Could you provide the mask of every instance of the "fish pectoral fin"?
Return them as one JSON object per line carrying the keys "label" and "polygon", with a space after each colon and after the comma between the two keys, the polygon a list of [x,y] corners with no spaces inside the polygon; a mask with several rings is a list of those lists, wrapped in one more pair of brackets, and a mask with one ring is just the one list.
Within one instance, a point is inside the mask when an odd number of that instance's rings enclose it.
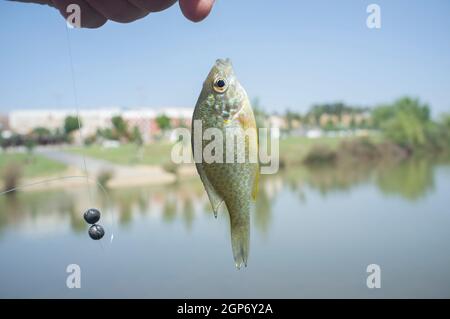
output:
{"label": "fish pectoral fin", "polygon": [[[217,218],[218,212],[221,205],[224,201],[216,194],[215,195],[212,191],[211,193],[207,191],[211,204],[213,208],[214,217]],[[216,196],[218,197],[215,197]]]}
{"label": "fish pectoral fin", "polygon": [[200,176],[202,182],[206,191],[211,204],[213,209],[214,215],[217,218],[218,211],[223,201],[222,197],[215,191],[212,185],[209,181],[204,171],[202,166],[200,164],[196,164],[197,170]]}

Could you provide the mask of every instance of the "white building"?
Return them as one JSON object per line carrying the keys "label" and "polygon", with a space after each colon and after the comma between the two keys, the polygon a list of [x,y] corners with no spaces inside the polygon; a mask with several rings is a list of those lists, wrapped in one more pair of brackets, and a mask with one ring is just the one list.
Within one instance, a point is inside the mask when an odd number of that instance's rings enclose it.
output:
{"label": "white building", "polygon": [[37,127],[44,127],[51,130],[62,129],[67,116],[79,116],[82,124],[81,134],[84,138],[92,135],[96,133],[98,129],[104,129],[112,126],[111,119],[115,116],[122,116],[130,128],[138,127],[145,142],[149,142],[154,134],[160,132],[156,122],[157,117],[164,114],[170,118],[173,126],[176,127],[182,124],[189,125],[193,110],[192,108],[174,108],[168,107],[156,109],[150,108],[128,109],[124,110],[117,108],[81,109],[78,113],[74,110],[27,110],[13,111],[9,113],[9,126],[12,131],[21,134],[27,134]]}
{"label": "white building", "polygon": [[35,128],[40,127],[44,127],[51,130],[62,129],[67,116],[79,116],[81,121],[83,135],[87,135],[94,134],[98,128],[103,128],[111,125],[111,117],[122,114],[119,108],[111,108],[109,109],[90,110],[84,109],[78,112],[74,110],[29,110],[13,111],[9,113],[9,121],[10,129],[15,132],[21,134],[28,134]]}
{"label": "white building", "polygon": [[152,109],[134,109],[130,110],[127,110],[122,113],[122,117],[128,124],[129,128],[137,127],[141,134],[144,143],[149,143],[152,139],[152,133],[155,129],[156,124],[155,120],[157,116],[157,112]]}
{"label": "white building", "polygon": [[29,110],[13,111],[9,113],[9,117],[10,129],[15,132],[21,134],[26,134],[33,130],[34,128],[39,127],[45,127],[51,129],[61,128],[63,126],[64,120],[66,116],[66,111],[57,110],[57,111]]}

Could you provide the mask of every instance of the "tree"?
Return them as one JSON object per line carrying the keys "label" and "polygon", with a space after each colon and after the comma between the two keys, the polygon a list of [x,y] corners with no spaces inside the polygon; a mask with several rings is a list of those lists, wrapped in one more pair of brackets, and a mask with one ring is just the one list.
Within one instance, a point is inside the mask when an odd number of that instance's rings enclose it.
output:
{"label": "tree", "polygon": [[133,142],[139,146],[141,146],[143,144],[143,140],[142,135],[138,127],[136,126],[134,126],[131,136],[131,138],[132,142]]}
{"label": "tree", "polygon": [[354,115],[352,115],[351,118],[349,125],[351,129],[355,129],[357,125],[356,120]]}
{"label": "tree", "polygon": [[336,116],[339,122],[341,121],[343,115],[348,114],[360,114],[365,112],[369,109],[363,107],[349,106],[341,102],[335,102],[333,103],[329,103],[313,105],[306,115],[306,117],[314,119],[316,124],[319,125],[320,119],[323,114],[332,115]]}
{"label": "tree", "polygon": [[450,114],[443,114],[441,120],[441,125],[446,129],[450,131]]}
{"label": "tree", "polygon": [[328,131],[335,130],[336,128],[336,127],[332,119],[330,119],[332,118],[328,119],[324,127],[324,129]]}
{"label": "tree", "polygon": [[430,113],[429,106],[420,102],[418,99],[413,99],[406,96],[395,101],[393,104],[385,105],[375,108],[372,114],[375,127],[380,128],[384,135],[393,141],[401,145],[411,148],[419,146],[425,146],[431,137],[433,124],[430,119]]}
{"label": "tree", "polygon": [[36,142],[31,138],[29,138],[24,141],[24,146],[26,147],[27,151],[27,152],[30,156],[32,154],[34,149],[36,145]]}
{"label": "tree", "polygon": [[252,107],[255,118],[256,124],[257,129],[267,127],[267,120],[268,116],[261,106],[259,98],[254,98],[252,102]]}
{"label": "tree", "polygon": [[159,128],[163,131],[167,130],[171,128],[170,118],[164,114],[163,115],[159,115],[156,119],[157,124]]}
{"label": "tree", "polygon": [[51,134],[50,130],[44,127],[37,127],[32,130],[32,134],[37,136],[40,137],[45,137],[51,135]]}
{"label": "tree", "polygon": [[98,136],[105,139],[110,140],[116,140],[118,139],[117,135],[114,134],[112,129],[110,128],[105,128],[103,129],[98,129],[97,132],[97,136]]}
{"label": "tree", "polygon": [[129,137],[128,130],[128,126],[127,124],[121,116],[114,116],[111,120],[115,131],[118,137],[121,138],[127,138]]}
{"label": "tree", "polygon": [[64,125],[64,131],[67,135],[81,128],[82,126],[81,119],[80,119],[76,116],[68,116],[65,118]]}
{"label": "tree", "polygon": [[287,123],[287,127],[288,131],[291,131],[294,127],[294,121],[296,121],[300,122],[301,120],[301,116],[299,113],[292,111],[288,109],[285,114],[285,118]]}
{"label": "tree", "polygon": [[439,122],[435,125],[434,130],[435,128],[435,134],[436,138],[434,140],[436,145],[441,148],[443,149],[447,149],[447,151],[450,147],[450,114],[443,114]]}
{"label": "tree", "polygon": [[35,143],[43,145],[48,144],[52,141],[53,136],[50,130],[44,127],[38,127],[34,128],[29,136],[25,137],[25,141],[27,140],[31,140]]}

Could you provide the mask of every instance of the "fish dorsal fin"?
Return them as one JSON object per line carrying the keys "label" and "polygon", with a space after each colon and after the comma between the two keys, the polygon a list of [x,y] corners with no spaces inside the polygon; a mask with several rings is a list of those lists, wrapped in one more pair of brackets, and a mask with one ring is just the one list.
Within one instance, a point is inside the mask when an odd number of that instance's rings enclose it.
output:
{"label": "fish dorsal fin", "polygon": [[223,201],[222,197],[215,191],[212,185],[208,179],[203,168],[200,164],[196,163],[197,170],[199,174],[203,184],[206,191],[214,212],[214,216],[217,217],[218,211]]}

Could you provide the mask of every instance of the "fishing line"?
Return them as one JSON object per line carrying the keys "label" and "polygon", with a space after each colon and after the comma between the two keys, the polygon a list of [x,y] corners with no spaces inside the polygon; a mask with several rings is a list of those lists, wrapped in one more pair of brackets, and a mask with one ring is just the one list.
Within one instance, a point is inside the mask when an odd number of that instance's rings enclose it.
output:
{"label": "fishing line", "polygon": [[[86,175],[73,175],[71,176],[64,176],[47,179],[31,183],[18,186],[4,191],[0,192],[0,196],[8,193],[38,185],[66,179],[70,179],[81,178],[86,179]],[[87,180],[94,183],[96,183],[99,187],[105,194],[108,198],[108,195],[106,191],[102,185],[97,181],[90,179]]]}
{"label": "fishing line", "polygon": [[[104,186],[98,181],[90,178],[85,155],[82,153],[84,175],[58,176],[60,177],[50,178],[35,182],[14,187],[0,192],[0,196],[19,190],[24,189],[43,184],[61,180],[81,178],[85,179],[89,198],[89,203],[92,209],[94,202],[90,183],[95,183],[104,195],[107,203],[111,203],[110,197]],[[78,126],[78,131],[80,142],[83,142],[83,135],[81,131],[82,124],[81,123],[80,112],[78,102],[77,86],[76,85],[72,53],[68,27],[65,26],[66,30],[67,46],[69,58],[70,69],[72,86]],[[110,208],[110,216],[112,228],[110,238],[110,242],[112,242],[114,238],[114,233],[116,221],[114,209]],[[105,205],[105,210],[108,210],[108,205]],[[100,240],[100,245],[103,249],[104,247]]]}
{"label": "fishing line", "polygon": [[[76,114],[78,125],[78,131],[80,142],[80,144],[83,140],[81,129],[81,124],[79,108],[78,101],[78,97],[76,84],[74,71],[73,60],[69,32],[69,28],[66,24],[65,26],[68,52],[70,69],[72,85],[73,90],[74,100],[76,110]],[[84,153],[82,153],[83,165],[86,176],[87,182],[87,187],[89,195],[91,207],[93,203],[93,199],[91,191],[88,180],[89,174]]]}
{"label": "fishing line", "polygon": [[[107,201],[110,202],[110,198],[108,193],[102,184],[95,180],[89,178],[84,175],[73,175],[71,176],[64,176],[52,178],[47,179],[31,183],[18,186],[4,191],[0,192],[0,196],[19,190],[28,188],[42,184],[48,183],[61,180],[70,179],[82,178],[88,180],[86,181],[94,183],[98,186],[105,196]],[[111,243],[114,237],[113,232],[112,231],[111,239]],[[114,221],[113,218],[112,221]]]}
{"label": "fishing line", "polygon": [[[80,142],[81,144],[83,140],[83,137],[81,128],[82,126],[80,117],[80,113],[78,101],[78,93],[76,84],[73,60],[72,48],[69,33],[69,28],[67,24],[64,24],[66,32],[67,46],[69,59],[70,69],[72,84],[76,113],[78,124],[78,131]],[[87,168],[86,157],[82,152],[83,165],[86,176],[86,180],[89,197],[90,199],[91,207],[93,207],[93,199],[91,189],[89,183],[89,172]],[[101,184],[97,182],[97,183],[105,194],[107,194],[106,190]],[[115,223],[115,218],[111,214],[111,224],[114,225]],[[112,231],[111,234],[110,241],[112,242],[114,238],[114,234]],[[109,202],[109,196],[106,200]]]}

